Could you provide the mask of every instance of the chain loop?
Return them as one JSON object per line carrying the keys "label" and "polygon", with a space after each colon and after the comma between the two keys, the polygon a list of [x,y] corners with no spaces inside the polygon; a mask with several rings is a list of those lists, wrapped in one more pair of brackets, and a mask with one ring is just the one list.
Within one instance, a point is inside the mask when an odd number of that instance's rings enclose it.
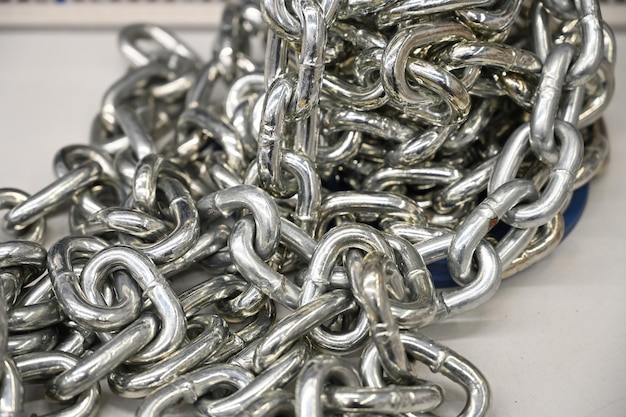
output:
{"label": "chain loop", "polygon": [[[167,29],[145,24],[128,26],[120,32],[119,45],[130,70],[108,88],[90,128],[90,145],[65,146],[53,157],[55,180],[32,194],[10,188],[0,189],[0,209],[6,210],[2,230],[15,240],[0,242],[0,415],[23,415],[23,385],[44,382],[48,399],[74,403],[57,414],[80,417],[97,415],[101,380],[106,379],[114,394],[143,399],[136,416],[157,417],[186,402],[197,415],[256,417],[281,415],[302,417],[356,413],[411,416],[434,411],[448,400],[445,377],[434,383],[418,372],[419,362],[461,386],[468,396],[461,417],[484,417],[489,411],[492,393],[482,373],[465,358],[421,334],[420,329],[481,306],[495,295],[503,279],[531,266],[554,250],[572,225],[564,209],[607,164],[609,145],[601,117],[615,90],[615,38],[595,0],[484,0],[432,1],[247,0],[226,5],[211,59],[205,63],[185,42]],[[45,247],[47,217],[67,209],[71,234]],[[446,260],[451,283],[434,262]]]}

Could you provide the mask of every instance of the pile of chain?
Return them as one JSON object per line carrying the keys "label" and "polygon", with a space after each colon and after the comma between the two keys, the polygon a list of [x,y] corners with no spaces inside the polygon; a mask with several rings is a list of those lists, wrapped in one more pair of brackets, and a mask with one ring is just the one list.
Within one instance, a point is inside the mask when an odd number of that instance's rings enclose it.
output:
{"label": "pile of chain", "polygon": [[[91,145],[64,146],[53,159],[57,180],[33,195],[14,189],[0,189],[0,208],[7,210],[2,227],[16,239],[0,244],[0,358],[0,416],[23,416],[24,389],[44,383],[46,399],[63,404],[62,416],[92,416],[98,413],[101,380],[106,379],[113,393],[144,400],[135,415],[157,417],[184,401],[200,416],[318,416],[346,413],[412,415],[433,411],[447,399],[441,386],[423,379],[419,363],[461,385],[468,395],[461,416],[486,416],[492,398],[482,373],[462,356],[420,334],[420,329],[481,305],[495,294],[503,278],[546,256],[563,238],[563,213],[573,190],[585,184],[603,167],[609,152],[600,116],[613,94],[615,45],[595,0],[545,0],[525,3],[520,0],[343,0],[265,0],[260,4],[227,4],[212,60],[206,63],[168,30],[149,25],[128,26],[120,34],[120,48],[131,69],[107,90],[91,133]],[[67,209],[72,234],[43,249],[46,216]],[[445,258],[455,287],[436,288],[427,265]],[[180,288],[192,274],[201,282],[177,294],[170,285]]]}

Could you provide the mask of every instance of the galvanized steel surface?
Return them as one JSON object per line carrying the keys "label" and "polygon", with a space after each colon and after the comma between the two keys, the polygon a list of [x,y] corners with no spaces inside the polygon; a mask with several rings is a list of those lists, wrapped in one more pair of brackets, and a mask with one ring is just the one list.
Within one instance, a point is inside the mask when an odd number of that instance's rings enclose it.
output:
{"label": "galvanized steel surface", "polygon": [[[598,116],[611,94],[612,38],[605,34],[605,64],[590,98],[567,89],[566,120],[546,120],[554,125],[558,158],[532,140],[524,123],[534,102],[505,87],[511,81],[535,91],[542,83],[535,72],[508,67],[477,71],[474,62],[463,72],[439,58],[477,34],[502,42],[502,31],[491,38],[474,26],[473,13],[461,13],[453,23],[421,22],[415,30],[436,31],[452,44],[440,51],[395,50],[413,39],[402,25],[383,48],[375,44],[361,61],[348,55],[346,41],[336,38],[324,71],[358,81],[375,82],[376,71],[360,75],[358,64],[380,66],[381,99],[362,108],[360,100],[345,96],[340,108],[354,121],[339,126],[337,103],[326,99],[323,84],[308,81],[322,77],[318,46],[300,57],[267,59],[265,75],[268,92],[264,102],[258,83],[242,93],[235,80],[255,67],[254,57],[232,53],[233,37],[222,35],[219,58],[201,69],[194,54],[172,42],[168,34],[152,26],[127,30],[126,55],[139,67],[108,90],[94,132],[95,146],[61,151],[56,164],[60,179],[29,199],[22,191],[3,191],[4,206],[11,209],[6,226],[34,240],[43,237],[43,217],[72,198],[71,223],[75,233],[97,234],[106,238],[66,238],[51,246],[46,263],[37,244],[13,244],[6,250],[21,252],[18,270],[10,264],[3,280],[20,288],[49,267],[49,278],[42,278],[34,295],[15,300],[18,290],[7,289],[9,305],[54,309],[57,318],[27,334],[11,332],[7,349],[12,356],[52,348],[80,356],[87,348],[95,353],[76,360],[57,376],[46,370],[60,361],[52,356],[35,356],[34,373],[50,379],[48,393],[60,399],[70,398],[91,386],[108,373],[140,374],[179,355],[183,364],[194,360],[183,355],[181,331],[196,333],[191,325],[200,308],[184,311],[184,301],[173,298],[163,275],[170,277],[201,261],[215,272],[221,296],[202,295],[233,328],[220,349],[215,342],[214,362],[231,362],[188,372],[198,365],[174,365],[171,385],[149,395],[138,415],[154,415],[175,397],[194,401],[199,414],[226,415],[249,405],[251,414],[263,408],[255,400],[297,377],[294,411],[302,415],[318,409],[303,392],[309,384],[323,385],[326,371],[349,386],[351,367],[325,355],[310,360],[309,340],[318,349],[350,353],[365,346],[363,364],[376,352],[388,377],[361,375],[371,389],[389,383],[425,388],[423,402],[415,403],[412,411],[423,411],[444,399],[437,389],[416,379],[413,361],[423,361],[468,388],[466,415],[485,415],[490,405],[489,387],[480,372],[463,358],[418,333],[418,328],[480,305],[496,293],[503,269],[522,251],[533,234],[526,230],[544,225],[562,210],[583,161],[581,135],[570,123],[587,113],[587,123]],[[478,115],[479,135],[453,151],[443,148],[449,137],[466,128],[472,113],[463,109],[493,99],[500,103],[485,123]],[[131,45],[136,33],[160,36],[175,54],[165,64],[137,61],[143,54]],[[425,264],[447,256],[453,277],[462,287],[434,293]],[[197,71],[211,83],[222,80],[233,86],[227,96],[237,103],[224,109],[205,98],[209,84],[193,80]],[[536,152],[552,169],[535,162],[523,168],[528,180],[514,180],[516,164],[503,162],[508,148],[511,155]],[[490,167],[453,205],[437,195],[451,185],[475,177],[472,167],[483,173],[485,164]],[[237,22],[256,36],[262,25],[258,11],[249,6],[231,12]],[[483,238],[499,217],[516,227],[496,246]],[[288,23],[278,29],[269,17],[277,51],[296,46]],[[386,190],[361,189],[371,176],[392,169],[404,182],[386,180]],[[428,177],[436,165],[451,165],[460,172],[452,182],[439,182]],[[239,392],[228,399],[200,398],[226,380]],[[312,26],[331,15],[334,5],[308,4]],[[485,200],[484,191],[501,164],[508,172]],[[293,310],[274,325],[274,302]],[[54,326],[71,318],[66,340],[59,340]],[[341,402],[330,386],[321,399],[334,408]],[[109,308],[113,314],[126,304],[129,314],[102,324]],[[145,133],[163,139],[157,156]],[[336,116],[329,120],[317,112],[316,97],[321,97],[320,108]],[[234,211],[237,217],[226,226],[218,220]],[[599,129],[586,129],[587,140],[597,140]],[[255,126],[245,121],[261,122],[256,155]],[[240,286],[226,292],[225,277]],[[446,99],[441,97],[455,84],[460,88]],[[257,317],[237,332],[237,322]],[[405,68],[396,68],[401,54],[407,60]],[[53,290],[59,304],[45,301]],[[26,362],[16,359],[17,370],[22,373]],[[292,402],[286,394],[276,407]],[[317,155],[329,155],[313,168]],[[517,122],[522,127],[506,141]],[[390,412],[382,399],[379,412]],[[317,327],[336,316],[335,324]],[[383,124],[371,131],[370,120]],[[92,413],[92,401],[81,410]],[[267,191],[250,186],[261,182]],[[559,78],[550,72],[541,79]],[[545,182],[541,199],[536,191]],[[289,94],[300,97],[295,106]],[[317,27],[312,39],[321,39]],[[398,406],[393,412],[411,411]]]}

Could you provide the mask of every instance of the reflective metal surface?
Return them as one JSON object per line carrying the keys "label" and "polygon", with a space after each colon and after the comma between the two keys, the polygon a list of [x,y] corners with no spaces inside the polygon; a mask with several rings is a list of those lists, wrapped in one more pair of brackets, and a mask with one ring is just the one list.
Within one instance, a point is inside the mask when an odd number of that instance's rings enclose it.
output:
{"label": "reflective metal surface", "polygon": [[[427,7],[415,4],[314,1],[270,1],[228,5],[213,59],[206,64],[176,35],[152,25],[135,25],[122,31],[119,43],[131,69],[107,90],[92,131],[92,145],[62,150],[54,163],[59,179],[31,195],[15,189],[0,189],[5,231],[20,240],[6,242],[6,256],[0,253],[3,311],[3,410],[21,413],[21,383],[45,382],[48,397],[63,401],[79,398],[67,415],[96,415],[100,380],[107,377],[114,391],[129,397],[146,397],[136,415],[160,415],[180,402],[191,403],[198,415],[322,415],[334,411],[409,415],[433,410],[449,399],[437,384],[422,380],[415,363],[422,362],[461,386],[467,397],[461,416],[483,416],[489,412],[492,392],[484,376],[467,359],[422,335],[420,328],[476,308],[494,297],[503,277],[534,263],[555,247],[562,235],[561,214],[574,188],[593,178],[609,155],[599,116],[610,100],[613,86],[614,40],[591,1],[563,11],[553,2],[525,5],[521,1],[437,3]],[[69,208],[72,234],[43,249],[46,217]],[[435,291],[427,265],[444,258],[459,287]],[[202,270],[203,282],[178,294],[172,289],[192,270]],[[336,357],[363,353],[359,367]],[[252,51],[253,44],[267,44],[265,61]],[[390,17],[371,20],[368,14],[388,12]],[[497,226],[509,228],[504,235],[490,232]]]}

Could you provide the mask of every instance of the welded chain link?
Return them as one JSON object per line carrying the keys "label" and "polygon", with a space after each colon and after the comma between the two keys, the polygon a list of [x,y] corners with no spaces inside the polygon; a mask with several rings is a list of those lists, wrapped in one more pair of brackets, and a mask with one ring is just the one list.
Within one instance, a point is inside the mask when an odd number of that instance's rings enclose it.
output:
{"label": "welded chain link", "polygon": [[[614,91],[615,40],[595,0],[558,1],[484,0],[399,1],[264,0],[227,4],[212,59],[207,63],[171,32],[151,25],[131,25],[120,32],[120,48],[131,68],[107,90],[91,130],[91,145],[64,146],[53,159],[57,180],[32,195],[10,188],[0,189],[0,208],[7,210],[1,227],[15,238],[0,245],[0,416],[23,416],[24,389],[44,383],[46,398],[65,404],[62,416],[92,416],[98,413],[101,380],[106,379],[113,393],[143,400],[136,416],[157,417],[184,403],[192,404],[197,415],[225,416],[360,414],[409,416],[430,412],[447,400],[442,387],[421,377],[419,362],[459,384],[468,395],[460,417],[487,416],[492,398],[485,376],[465,358],[421,334],[420,328],[478,307],[494,295],[503,279],[539,261],[558,245],[564,234],[563,212],[573,192],[602,170],[610,152],[601,117]],[[44,249],[46,215],[68,207],[71,233]],[[444,258],[456,286],[438,288],[428,266]],[[190,274],[202,281],[177,293]],[[360,355],[360,364],[340,358]]]}

